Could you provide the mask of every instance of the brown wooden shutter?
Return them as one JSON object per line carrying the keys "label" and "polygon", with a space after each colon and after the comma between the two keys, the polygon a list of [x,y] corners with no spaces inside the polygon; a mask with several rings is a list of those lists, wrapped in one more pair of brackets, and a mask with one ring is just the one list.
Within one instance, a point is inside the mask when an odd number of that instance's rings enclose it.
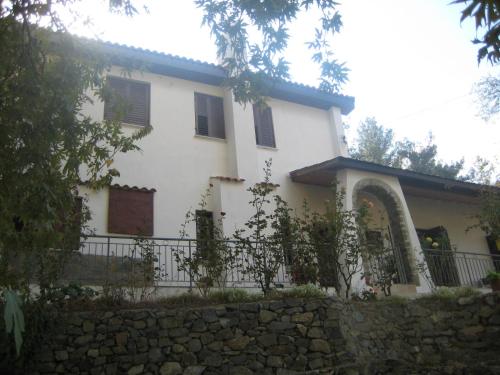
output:
{"label": "brown wooden shutter", "polygon": [[225,139],[225,127],[223,107],[223,99],[219,97],[198,93],[195,93],[195,112],[196,134]]}
{"label": "brown wooden shutter", "polygon": [[271,107],[264,107],[254,104],[253,107],[254,121],[256,137],[256,142],[258,145],[270,147],[275,147],[275,139]]}
{"label": "brown wooden shutter", "polygon": [[211,131],[211,136],[224,139],[225,137],[225,126],[223,108],[223,99],[219,97],[211,96],[209,98],[209,108]]}
{"label": "brown wooden shutter", "polygon": [[196,134],[200,135],[209,136],[209,119],[207,98],[208,96],[203,94],[195,93],[195,114],[196,130]]}
{"label": "brown wooden shutter", "polygon": [[116,119],[118,109],[124,110],[124,115],[121,121],[125,123],[146,126],[150,124],[150,86],[148,83],[135,81],[109,76],[107,79],[107,83],[113,91],[113,97],[110,101],[105,103],[104,115],[104,119],[108,120],[112,120]]}
{"label": "brown wooden shutter", "polygon": [[108,223],[108,233],[152,236],[154,231],[154,191],[133,190],[114,187],[109,187],[109,194]]}

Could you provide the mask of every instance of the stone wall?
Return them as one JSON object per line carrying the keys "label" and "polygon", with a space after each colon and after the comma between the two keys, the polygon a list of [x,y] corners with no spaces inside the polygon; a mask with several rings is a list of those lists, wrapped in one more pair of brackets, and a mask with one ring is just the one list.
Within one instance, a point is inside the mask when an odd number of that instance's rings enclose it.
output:
{"label": "stone wall", "polygon": [[421,300],[406,302],[401,301],[346,304],[336,299],[306,300],[299,299],[187,309],[169,309],[125,310],[109,312],[82,312],[60,315],[56,330],[47,335],[34,359],[35,366],[31,373],[90,374],[160,374],[164,375],[185,374],[189,375],[210,374],[286,374],[317,373],[338,374],[413,373],[417,374],[440,373],[460,374],[465,373],[491,374],[500,373],[500,294],[491,294],[483,297],[450,301]]}

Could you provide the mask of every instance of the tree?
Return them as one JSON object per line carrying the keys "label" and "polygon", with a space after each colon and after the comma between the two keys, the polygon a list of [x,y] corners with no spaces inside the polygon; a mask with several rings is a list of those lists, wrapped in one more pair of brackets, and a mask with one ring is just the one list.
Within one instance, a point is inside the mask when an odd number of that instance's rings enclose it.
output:
{"label": "tree", "polygon": [[[217,54],[228,74],[226,85],[232,88],[236,101],[243,103],[260,101],[267,95],[272,84],[289,78],[288,64],[283,55],[289,39],[288,24],[296,19],[301,11],[308,11],[313,8],[319,9],[321,15],[312,41],[307,44],[313,52],[313,60],[320,65],[321,71],[320,89],[329,92],[337,92],[346,80],[348,70],[345,65],[336,60],[330,47],[330,37],[339,32],[342,26],[341,16],[336,9],[338,2],[331,0],[265,1],[213,0],[196,0],[196,5],[204,10],[203,23],[209,27],[217,45]],[[257,36],[253,40],[249,36],[250,30]]]}
{"label": "tree", "polygon": [[454,0],[451,4],[465,4],[466,6],[462,11],[460,23],[469,17],[473,17],[475,21],[476,30],[483,27],[487,29],[482,37],[473,39],[473,43],[481,45],[478,51],[478,62],[485,58],[487,58],[492,64],[496,64],[500,59],[500,5],[498,0]]}
{"label": "tree", "polygon": [[477,100],[479,111],[479,116],[486,122],[500,113],[500,78],[492,76],[487,76],[482,78],[479,82],[475,84],[474,90]]}
{"label": "tree", "polygon": [[464,161],[453,162],[448,164],[443,162],[437,158],[437,145],[434,144],[432,134],[430,134],[426,145],[420,146],[414,142],[407,139],[399,142],[395,142],[392,130],[384,128],[383,125],[379,125],[375,118],[368,118],[360,124],[355,145],[350,151],[352,157],[361,160],[372,162],[383,165],[411,170],[417,172],[449,178],[456,178],[462,170]]}
{"label": "tree", "polygon": [[381,125],[379,125],[376,119],[372,117],[368,117],[360,125],[357,130],[358,136],[355,147],[350,150],[351,156],[354,158],[388,166],[398,166],[397,151],[394,142],[393,129],[386,129]]}
{"label": "tree", "polygon": [[437,145],[433,143],[433,136],[430,132],[427,144],[420,147],[413,142],[406,139],[396,145],[397,151],[397,156],[401,164],[406,169],[418,172],[452,179],[456,179],[463,168],[464,163],[463,159],[457,162],[445,163],[437,158]]}

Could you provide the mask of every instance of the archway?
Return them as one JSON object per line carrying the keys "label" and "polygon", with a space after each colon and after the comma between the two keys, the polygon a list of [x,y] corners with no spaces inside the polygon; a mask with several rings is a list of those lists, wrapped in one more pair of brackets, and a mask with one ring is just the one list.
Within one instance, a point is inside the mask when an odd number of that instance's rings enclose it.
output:
{"label": "archway", "polygon": [[[373,219],[380,229],[371,227],[367,233],[367,238],[373,245],[373,241],[380,241],[380,246],[386,247],[391,254],[391,261],[394,262],[393,266],[395,270],[395,281],[399,284],[414,284],[418,282],[418,278],[416,273],[415,260],[411,245],[407,226],[402,207],[401,200],[389,185],[377,179],[365,179],[358,182],[353,189],[353,203],[354,207],[360,207],[364,199],[372,210]],[[380,240],[376,238],[378,233]]]}

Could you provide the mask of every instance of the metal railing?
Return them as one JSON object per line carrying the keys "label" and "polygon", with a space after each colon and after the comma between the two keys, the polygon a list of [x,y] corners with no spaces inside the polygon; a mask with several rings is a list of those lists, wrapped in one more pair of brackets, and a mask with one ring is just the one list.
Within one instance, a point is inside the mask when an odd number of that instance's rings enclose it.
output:
{"label": "metal railing", "polygon": [[[195,281],[187,270],[183,270],[181,266],[185,258],[190,257],[200,248],[207,244],[193,239],[169,238],[148,238],[142,239],[132,236],[112,236],[94,235],[82,238],[79,251],[74,251],[65,268],[63,279],[69,281],[76,281],[91,285],[104,285],[110,283],[130,280],[130,276],[135,274],[139,276],[150,273],[149,279],[153,280],[160,286],[184,287],[189,288],[194,287]],[[227,287],[258,287],[258,285],[243,272],[242,267],[226,267],[223,279]],[[272,283],[279,286],[285,286],[291,283],[291,278],[286,269],[284,261]],[[235,252],[237,258],[235,263],[241,265],[252,261],[251,257],[241,252]],[[224,241],[225,246],[234,251],[238,245],[237,241]]]}
{"label": "metal railing", "polygon": [[489,271],[500,271],[500,256],[467,252],[461,252],[446,250],[438,250],[424,249],[423,252],[431,278],[436,286],[462,286],[483,287],[487,285],[485,278]]}

